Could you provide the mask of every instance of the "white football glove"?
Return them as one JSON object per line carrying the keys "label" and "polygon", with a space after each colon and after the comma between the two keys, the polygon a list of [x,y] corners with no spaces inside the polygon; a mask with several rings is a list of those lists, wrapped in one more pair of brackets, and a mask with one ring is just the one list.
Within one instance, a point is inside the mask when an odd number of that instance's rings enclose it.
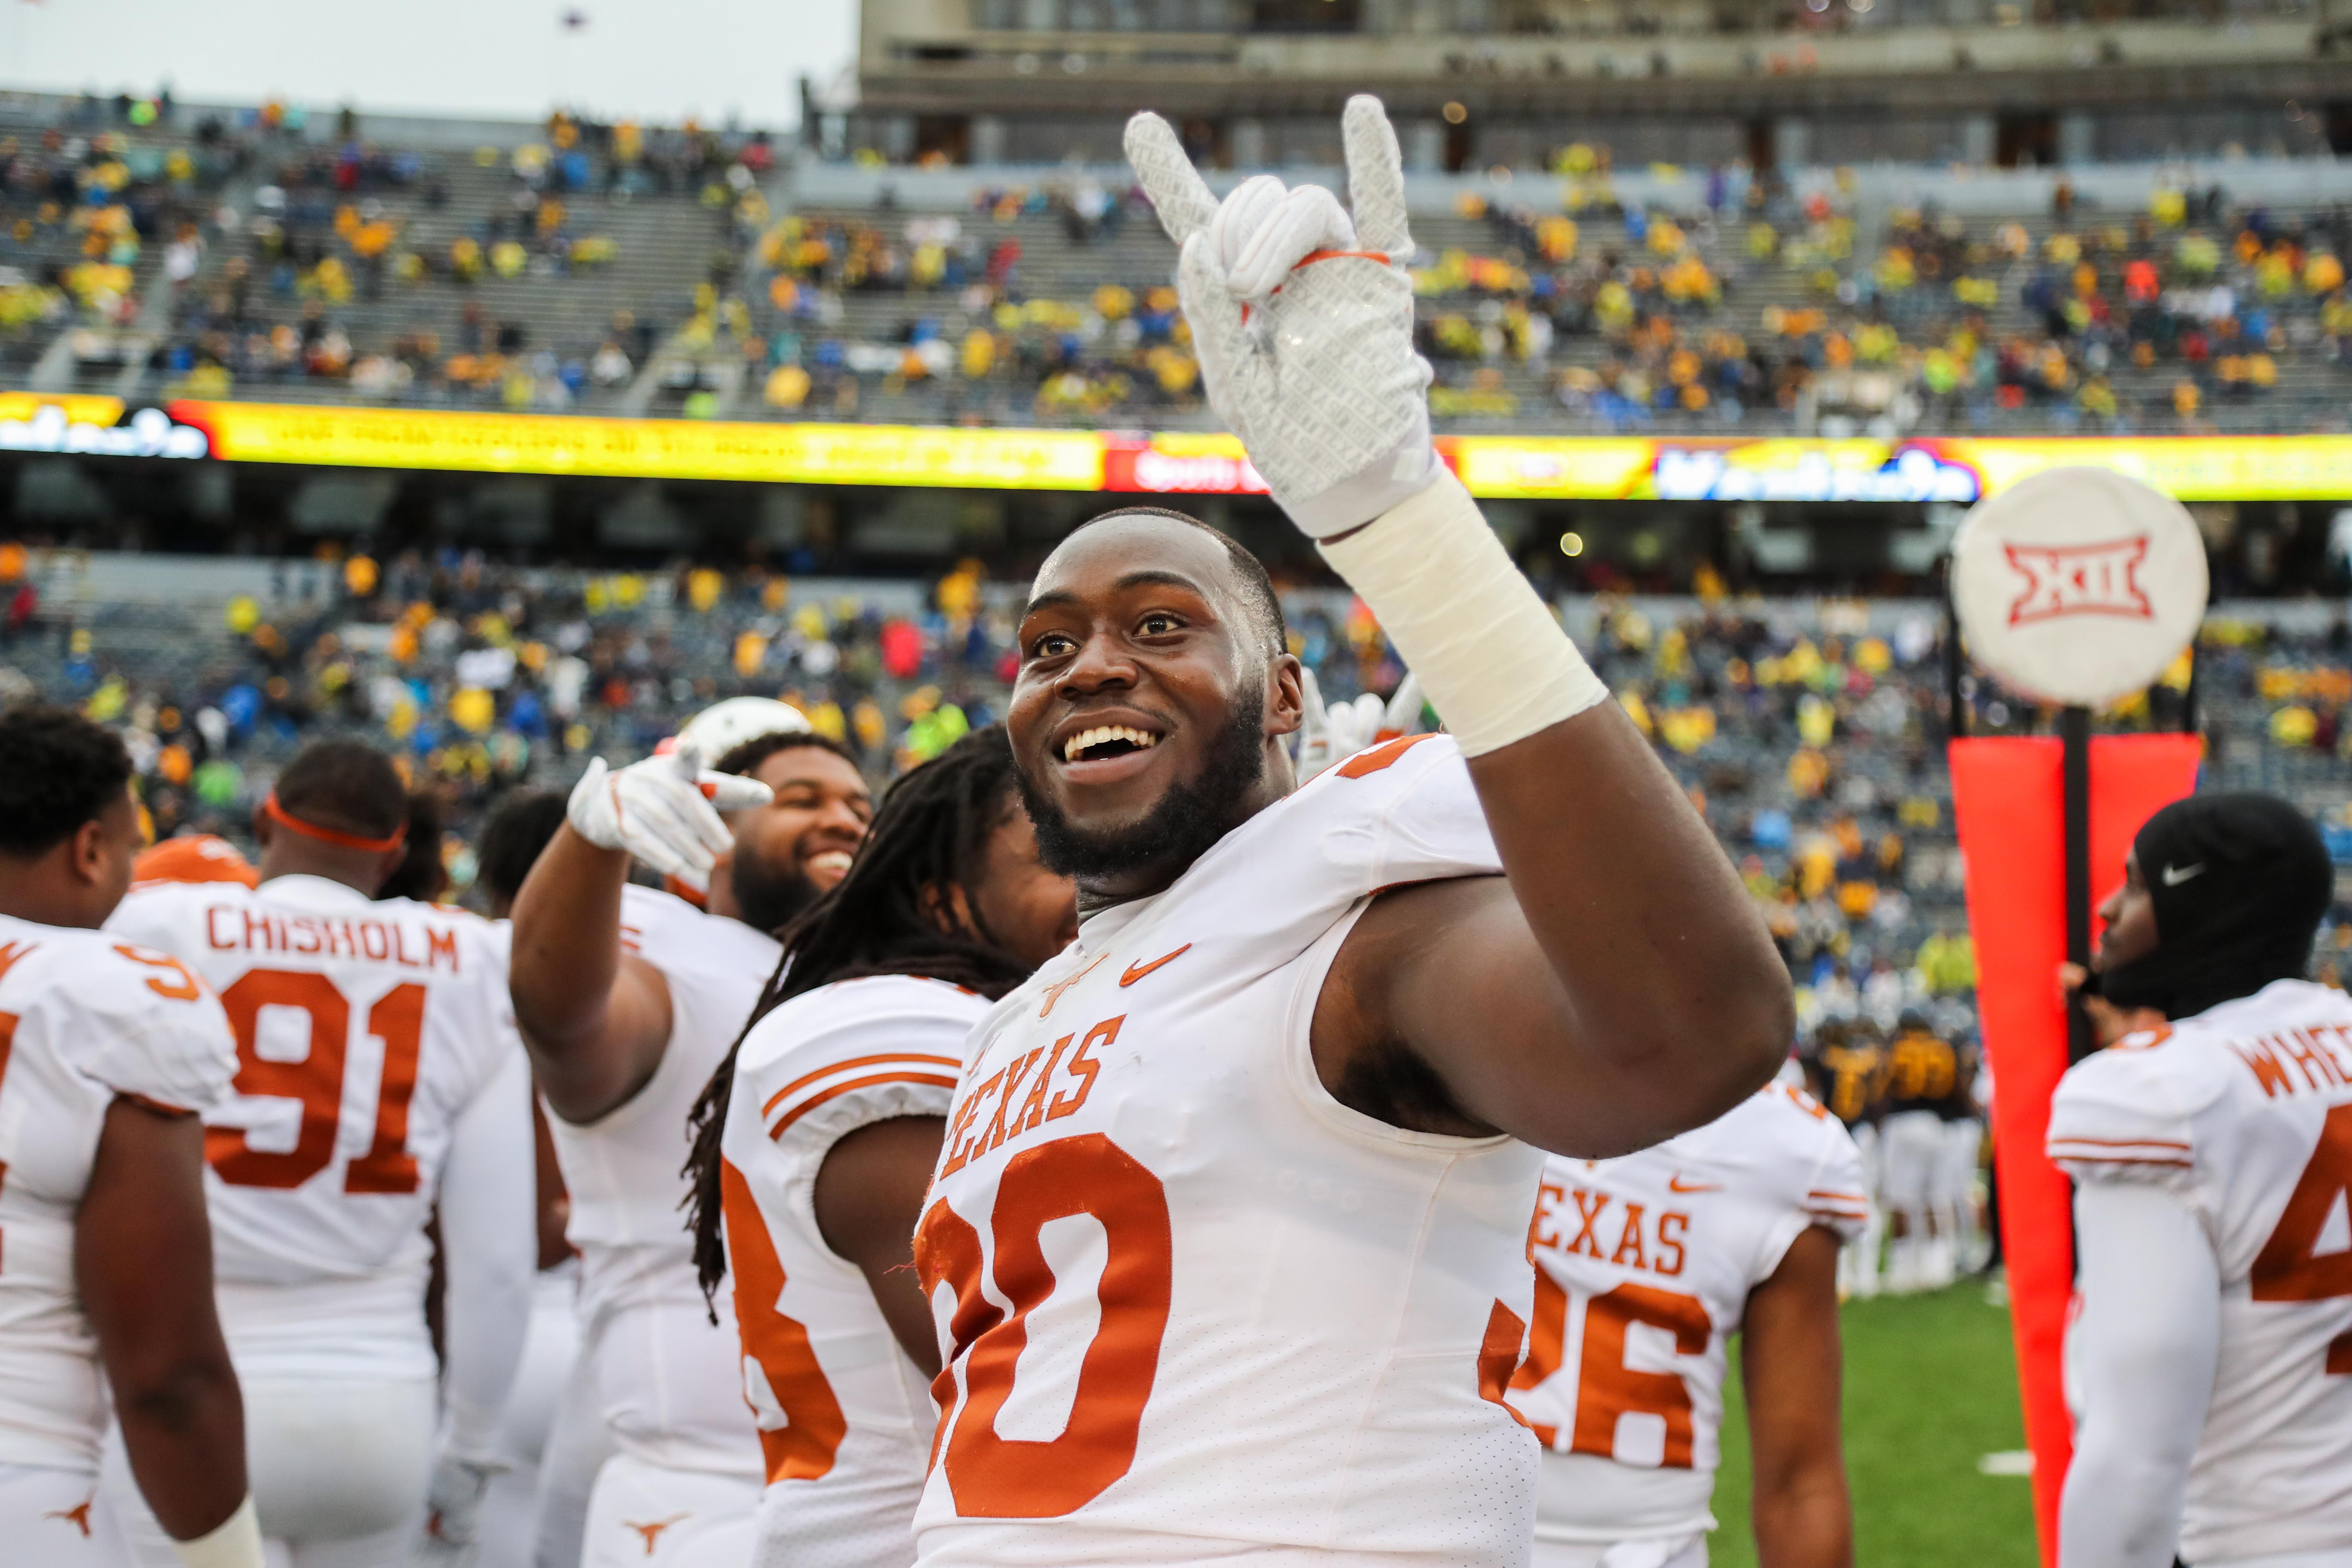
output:
{"label": "white football glove", "polygon": [[503,1466],[494,1461],[465,1458],[446,1452],[436,1460],[428,1482],[426,1524],[412,1560],[422,1568],[468,1563],[474,1557],[480,1513],[488,1484]]}
{"label": "white football glove", "polygon": [[614,773],[600,756],[592,762],[570,796],[567,815],[573,830],[600,847],[625,850],[659,873],[698,880],[706,876],[718,856],[730,851],[734,839],[719,813],[766,805],[773,798],[768,787],[753,779],[702,770],[699,748],[688,742],[666,755],[653,756]]}
{"label": "white football glove", "polygon": [[1168,233],[1181,247],[1177,287],[1212,405],[1240,440],[1277,502],[1302,531],[1320,541],[1355,529],[1425,489],[1444,470],[1432,444],[1426,392],[1433,372],[1413,349],[1413,289],[1403,264],[1412,255],[1398,142],[1377,98],[1358,94],[1345,107],[1343,127],[1352,217],[1320,186],[1287,190],[1270,174],[1245,181],[1220,206],[1165,121],[1147,111],[1131,118],[1124,138],[1127,155]]}
{"label": "white football glove", "polygon": [[1387,703],[1371,692],[1327,709],[1313,670],[1301,668],[1303,718],[1299,728],[1296,770],[1299,784],[1378,742],[1415,731],[1421,718],[1423,698],[1419,683],[1409,671]]}

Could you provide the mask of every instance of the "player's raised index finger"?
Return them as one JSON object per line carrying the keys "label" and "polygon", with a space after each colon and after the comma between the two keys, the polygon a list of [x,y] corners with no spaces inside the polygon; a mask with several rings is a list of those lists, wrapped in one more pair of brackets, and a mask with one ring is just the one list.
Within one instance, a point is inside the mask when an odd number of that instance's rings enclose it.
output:
{"label": "player's raised index finger", "polygon": [[1354,226],[1360,245],[1402,261],[1414,248],[1408,227],[1400,144],[1378,98],[1361,93],[1349,99],[1343,113],[1343,137]]}
{"label": "player's raised index finger", "polygon": [[1124,133],[1124,149],[1129,162],[1150,200],[1163,229],[1180,247],[1192,234],[1205,230],[1216,212],[1217,201],[1191,162],[1173,129],[1158,114],[1144,110],[1132,116]]}

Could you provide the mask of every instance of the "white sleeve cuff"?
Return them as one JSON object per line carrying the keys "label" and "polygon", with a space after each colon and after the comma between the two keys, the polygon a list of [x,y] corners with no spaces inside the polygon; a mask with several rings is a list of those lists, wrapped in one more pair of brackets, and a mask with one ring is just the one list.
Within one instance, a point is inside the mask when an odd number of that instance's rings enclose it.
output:
{"label": "white sleeve cuff", "polygon": [[228,1520],[207,1534],[193,1541],[173,1541],[173,1547],[186,1568],[263,1568],[265,1558],[255,1504],[249,1493]]}
{"label": "white sleeve cuff", "polygon": [[1434,480],[1359,531],[1318,546],[1325,558],[1364,600],[1468,758],[1496,750],[1570,718],[1606,699],[1609,693],[1502,545],[1457,478],[1442,470]]}

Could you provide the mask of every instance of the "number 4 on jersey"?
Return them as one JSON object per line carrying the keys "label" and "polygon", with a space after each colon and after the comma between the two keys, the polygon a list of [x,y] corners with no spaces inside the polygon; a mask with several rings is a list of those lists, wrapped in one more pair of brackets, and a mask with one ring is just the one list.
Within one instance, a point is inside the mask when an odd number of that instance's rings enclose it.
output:
{"label": "number 4 on jersey", "polygon": [[[2330,1108],[2316,1145],[2272,1234],[2253,1263],[2248,1279],[2252,1300],[2273,1302],[2313,1301],[2352,1296],[2352,1103]],[[2336,1374],[2352,1373],[2352,1330],[2329,1343],[2325,1371]]]}

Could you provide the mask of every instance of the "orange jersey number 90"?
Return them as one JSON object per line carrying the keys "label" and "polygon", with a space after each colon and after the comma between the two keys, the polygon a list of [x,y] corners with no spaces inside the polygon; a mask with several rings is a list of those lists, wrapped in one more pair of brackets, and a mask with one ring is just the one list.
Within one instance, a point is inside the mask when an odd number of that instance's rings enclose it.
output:
{"label": "orange jersey number 90", "polygon": [[[254,1149],[242,1128],[211,1127],[206,1131],[206,1156],[217,1176],[230,1184],[280,1189],[297,1188],[325,1169],[333,1160],[343,1096],[352,1006],[331,981],[318,973],[255,969],[222,992],[220,998],[235,1034],[239,1062],[234,1086],[240,1095],[293,1100],[301,1107],[296,1146],[285,1152]],[[346,1193],[402,1194],[416,1192],[420,1176],[415,1158],[406,1152],[409,1108],[417,1079],[425,1000],[425,986],[404,982],[380,998],[367,1013],[366,1030],[384,1045],[372,1146],[345,1169]],[[257,1024],[264,1006],[297,1010],[308,1017],[308,1049],[300,1058],[292,1061],[265,1059],[257,1050]]]}
{"label": "orange jersey number 90", "polygon": [[[982,1292],[982,1252],[980,1232],[942,1200],[933,1203],[916,1236],[915,1262],[927,1296],[945,1281],[954,1291],[953,1352],[932,1391],[942,1413],[933,1459],[943,1462],[960,1517],[1041,1518],[1066,1516],[1099,1495],[1131,1468],[1170,1313],[1172,1285],[1172,1237],[1164,1188],[1156,1175],[1100,1133],[1054,1140],[1013,1155],[1003,1172],[991,1220],[994,1285],[1013,1310],[1008,1316]],[[996,1432],[998,1415],[1011,1398],[1032,1312],[1050,1296],[1055,1281],[1040,1240],[1046,1223],[1083,1214],[1101,1224],[1108,1246],[1097,1289],[1099,1324],[1083,1356],[1070,1415],[1062,1435],[1049,1440],[1007,1439]],[[963,1368],[965,1401],[956,1409],[956,1367]]]}

